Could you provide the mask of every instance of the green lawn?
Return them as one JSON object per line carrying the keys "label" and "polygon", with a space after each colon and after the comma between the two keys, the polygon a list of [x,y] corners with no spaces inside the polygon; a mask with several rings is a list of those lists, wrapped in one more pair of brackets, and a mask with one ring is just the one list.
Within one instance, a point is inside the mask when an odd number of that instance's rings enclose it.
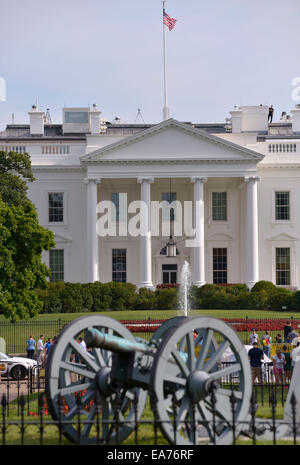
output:
{"label": "green lawn", "polygon": [[[296,318],[300,318],[300,312],[280,312],[265,310],[192,310],[190,313],[191,316],[196,315],[207,315],[212,317],[221,318],[260,318],[260,319],[267,318],[273,319],[278,318],[290,319],[291,317]],[[105,315],[120,320],[146,319],[149,317],[152,319],[168,319],[176,316],[180,313],[176,310],[137,310],[131,311],[125,310],[123,311],[109,311],[98,313],[101,315]],[[51,321],[60,319],[66,321],[66,320],[70,321],[81,316],[95,315],[95,313],[83,313],[75,313],[43,314],[39,315],[31,320],[29,321]],[[0,321],[5,319],[3,315],[0,315]]]}

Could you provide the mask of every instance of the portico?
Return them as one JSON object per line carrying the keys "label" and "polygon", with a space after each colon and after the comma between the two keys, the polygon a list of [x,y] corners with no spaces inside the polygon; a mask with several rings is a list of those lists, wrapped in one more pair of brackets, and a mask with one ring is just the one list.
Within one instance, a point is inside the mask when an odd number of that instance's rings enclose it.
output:
{"label": "portico", "polygon": [[[258,230],[257,207],[257,164],[264,156],[173,120],[168,120],[140,133],[94,151],[81,158],[82,165],[86,167],[87,201],[87,275],[89,281],[111,281],[111,250],[127,250],[126,281],[134,283],[138,286],[152,289],[162,282],[162,270],[158,266],[174,263],[178,270],[185,258],[191,264],[194,284],[199,287],[208,282],[213,282],[211,259],[211,250],[226,248],[231,266],[227,282],[241,282],[241,276],[250,288],[258,281]],[[170,178],[177,202],[190,202],[186,209],[192,204],[192,234],[187,234],[184,229],[181,237],[175,235],[175,240],[178,245],[179,256],[171,259],[159,254],[169,237],[153,235],[152,201],[162,201],[162,192],[168,192]],[[99,215],[96,207],[102,200],[110,201],[113,193],[126,193],[128,204],[132,206],[132,202],[141,201],[143,206],[140,211],[140,228],[142,233],[137,237],[118,235],[114,237],[99,237],[96,226]],[[215,221],[211,214],[212,203],[211,196],[212,192],[228,192],[227,201],[228,215],[225,220]],[[229,210],[239,208],[239,215],[231,215]]]}

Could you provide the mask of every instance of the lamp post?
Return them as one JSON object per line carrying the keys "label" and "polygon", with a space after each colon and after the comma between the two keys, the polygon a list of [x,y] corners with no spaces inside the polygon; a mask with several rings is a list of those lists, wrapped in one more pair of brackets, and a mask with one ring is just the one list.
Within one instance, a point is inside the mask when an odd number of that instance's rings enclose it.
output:
{"label": "lamp post", "polygon": [[[171,216],[171,208],[170,211],[170,217],[169,215],[170,221],[170,236],[168,241],[166,244],[166,256],[169,257],[176,257],[177,251],[176,244],[173,238],[172,229],[173,231],[174,216],[172,219]],[[170,205],[171,203],[171,177],[170,179],[170,185],[169,200]]]}

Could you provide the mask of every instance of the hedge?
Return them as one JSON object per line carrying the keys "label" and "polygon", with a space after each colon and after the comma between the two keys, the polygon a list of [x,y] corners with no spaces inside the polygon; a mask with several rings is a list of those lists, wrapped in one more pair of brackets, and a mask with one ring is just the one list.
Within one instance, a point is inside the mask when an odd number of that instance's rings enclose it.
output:
{"label": "hedge", "polygon": [[[49,283],[47,290],[37,290],[39,298],[43,303],[43,313],[62,313],[97,312],[115,310],[163,310],[176,309],[178,305],[178,286],[160,286],[154,291],[144,288],[137,289],[135,285],[128,283],[119,283],[115,282],[105,283],[98,282],[85,284],[59,282],[61,283]],[[280,288],[267,281],[259,281],[250,292],[246,284],[232,284],[228,285],[206,284],[200,288],[192,287],[190,294],[191,309],[260,309],[281,310],[284,305],[289,310],[300,311],[300,291],[292,291],[284,288]]]}

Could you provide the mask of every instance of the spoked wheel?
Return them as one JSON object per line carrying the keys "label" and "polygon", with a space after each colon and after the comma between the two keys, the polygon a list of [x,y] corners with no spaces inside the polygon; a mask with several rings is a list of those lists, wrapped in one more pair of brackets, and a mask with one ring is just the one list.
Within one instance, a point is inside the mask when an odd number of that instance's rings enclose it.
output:
{"label": "spoked wheel", "polygon": [[[228,444],[232,442],[232,425],[234,421],[237,434],[240,422],[246,421],[249,411],[251,392],[251,373],[247,353],[240,339],[232,328],[220,320],[208,317],[188,317],[167,333],[165,340],[161,343],[155,356],[150,383],[150,389],[155,395],[155,406],[152,400],[152,408],[156,410],[160,427],[165,437],[171,442],[180,445],[187,445],[207,443]],[[225,367],[222,363],[223,354],[230,349],[235,356],[236,362]]]}
{"label": "spoked wheel", "polygon": [[[135,426],[135,420],[139,419],[143,412],[147,394],[145,390],[128,388],[116,384],[111,380],[112,352],[101,348],[97,348],[87,351],[78,343],[78,338],[83,337],[88,329],[95,328],[103,332],[132,341],[136,340],[128,329],[117,321],[107,317],[99,316],[90,316],[80,318],[71,323],[62,330],[56,343],[50,352],[46,365],[45,382],[46,394],[49,410],[54,419],[62,422],[64,435],[73,442],[78,442],[82,444],[105,443],[118,443],[124,441],[130,434]],[[78,412],[81,425],[79,434],[78,427]]]}

